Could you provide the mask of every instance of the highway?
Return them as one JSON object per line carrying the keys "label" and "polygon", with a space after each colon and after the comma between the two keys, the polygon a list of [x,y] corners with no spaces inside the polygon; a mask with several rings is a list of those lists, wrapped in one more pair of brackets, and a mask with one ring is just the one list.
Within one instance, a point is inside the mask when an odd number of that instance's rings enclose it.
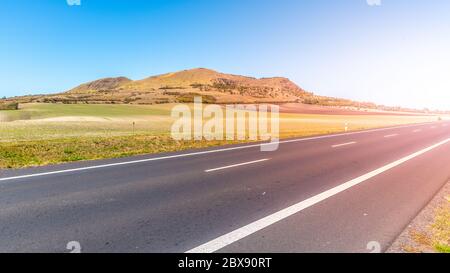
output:
{"label": "highway", "polygon": [[66,247],[69,242],[79,242],[82,252],[205,252],[251,252],[370,252],[367,246],[380,245],[380,251],[386,250],[392,242],[450,178],[450,121],[420,124],[282,141],[277,152],[262,152],[259,144],[241,145],[119,159],[83,162],[18,170],[0,170],[0,252],[70,252]]}

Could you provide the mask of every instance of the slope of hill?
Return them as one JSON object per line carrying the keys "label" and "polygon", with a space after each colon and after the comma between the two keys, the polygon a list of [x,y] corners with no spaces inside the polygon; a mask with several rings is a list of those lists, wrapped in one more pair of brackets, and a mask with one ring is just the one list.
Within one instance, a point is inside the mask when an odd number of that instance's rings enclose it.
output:
{"label": "slope of hill", "polygon": [[70,93],[74,93],[72,94],[81,93],[87,93],[91,92],[104,91],[113,90],[126,83],[131,82],[131,80],[125,77],[120,77],[116,78],[107,78],[98,80],[84,84],[81,85],[67,92]]}

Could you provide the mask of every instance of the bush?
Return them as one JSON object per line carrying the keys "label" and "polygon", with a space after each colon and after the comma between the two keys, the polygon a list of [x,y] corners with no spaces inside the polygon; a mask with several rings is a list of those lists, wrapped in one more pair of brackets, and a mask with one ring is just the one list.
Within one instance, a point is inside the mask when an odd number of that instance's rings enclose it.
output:
{"label": "bush", "polygon": [[196,93],[187,93],[177,97],[177,101],[180,103],[193,103],[195,97],[202,97],[203,104],[204,103],[216,103],[216,101],[217,101],[215,97],[210,95],[203,95]]}
{"label": "bush", "polygon": [[6,103],[0,103],[0,110],[18,110],[19,108],[19,103],[15,102],[8,102]]}

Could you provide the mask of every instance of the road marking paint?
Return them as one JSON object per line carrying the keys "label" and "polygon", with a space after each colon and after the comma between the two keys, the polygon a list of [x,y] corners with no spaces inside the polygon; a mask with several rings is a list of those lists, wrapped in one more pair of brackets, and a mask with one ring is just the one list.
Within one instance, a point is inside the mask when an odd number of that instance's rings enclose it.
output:
{"label": "road marking paint", "polygon": [[384,138],[389,138],[394,137],[399,135],[397,134],[391,134],[389,135],[385,135]]}
{"label": "road marking paint", "polygon": [[321,193],[263,218],[210,241],[205,243],[186,252],[187,253],[210,253],[215,252],[254,233],[259,231],[284,219],[300,212],[331,197],[349,189],[370,179],[376,176],[394,168],[404,163],[450,142],[450,138],[405,157],[391,163],[373,171]]}
{"label": "road marking paint", "polygon": [[436,129],[436,126],[431,126],[430,129]]}
{"label": "road marking paint", "polygon": [[333,148],[336,148],[350,145],[358,143],[356,142],[349,142],[347,143],[346,143],[334,145],[330,146]]}
{"label": "road marking paint", "polygon": [[247,165],[254,164],[270,160],[271,159],[260,159],[262,160],[258,160],[247,162],[236,164],[226,166],[222,167],[214,168],[215,169],[210,169],[203,171],[207,173],[221,170],[228,169],[236,167],[244,166]]}
{"label": "road marking paint", "polygon": [[[203,151],[159,157],[137,160],[127,161],[115,163],[84,167],[54,171],[39,173],[10,177],[0,178],[0,182],[45,176],[59,174],[78,172],[82,171],[105,168],[127,165],[143,163],[162,160],[165,160],[203,155],[231,151],[254,148],[259,148],[263,146],[273,145],[273,143],[264,143],[260,144],[255,144],[247,145]],[[430,123],[422,123],[420,124],[405,125],[392,127],[373,129],[368,130],[345,133],[302,138],[280,141],[277,143],[284,144],[302,142],[313,140],[326,139],[335,137],[355,135],[376,132],[398,129],[415,127],[419,126],[423,126]]]}
{"label": "road marking paint", "polygon": [[412,132],[414,133],[421,132],[423,130],[419,129],[417,129]]}

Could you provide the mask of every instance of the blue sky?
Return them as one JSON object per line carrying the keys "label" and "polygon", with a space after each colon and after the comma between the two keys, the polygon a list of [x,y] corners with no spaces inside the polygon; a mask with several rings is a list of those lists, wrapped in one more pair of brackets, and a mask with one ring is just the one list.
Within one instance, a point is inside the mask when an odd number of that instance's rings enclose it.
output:
{"label": "blue sky", "polygon": [[64,91],[84,82],[104,77],[121,76],[138,79],[152,75],[198,67],[206,67],[224,72],[258,77],[275,76],[286,76],[305,89],[320,94],[394,105],[448,109],[450,105],[450,15],[450,0],[382,0],[380,6],[369,6],[365,0],[183,0],[81,0],[81,6],[69,6],[65,0],[2,0],[0,10],[0,96],[7,96]]}

